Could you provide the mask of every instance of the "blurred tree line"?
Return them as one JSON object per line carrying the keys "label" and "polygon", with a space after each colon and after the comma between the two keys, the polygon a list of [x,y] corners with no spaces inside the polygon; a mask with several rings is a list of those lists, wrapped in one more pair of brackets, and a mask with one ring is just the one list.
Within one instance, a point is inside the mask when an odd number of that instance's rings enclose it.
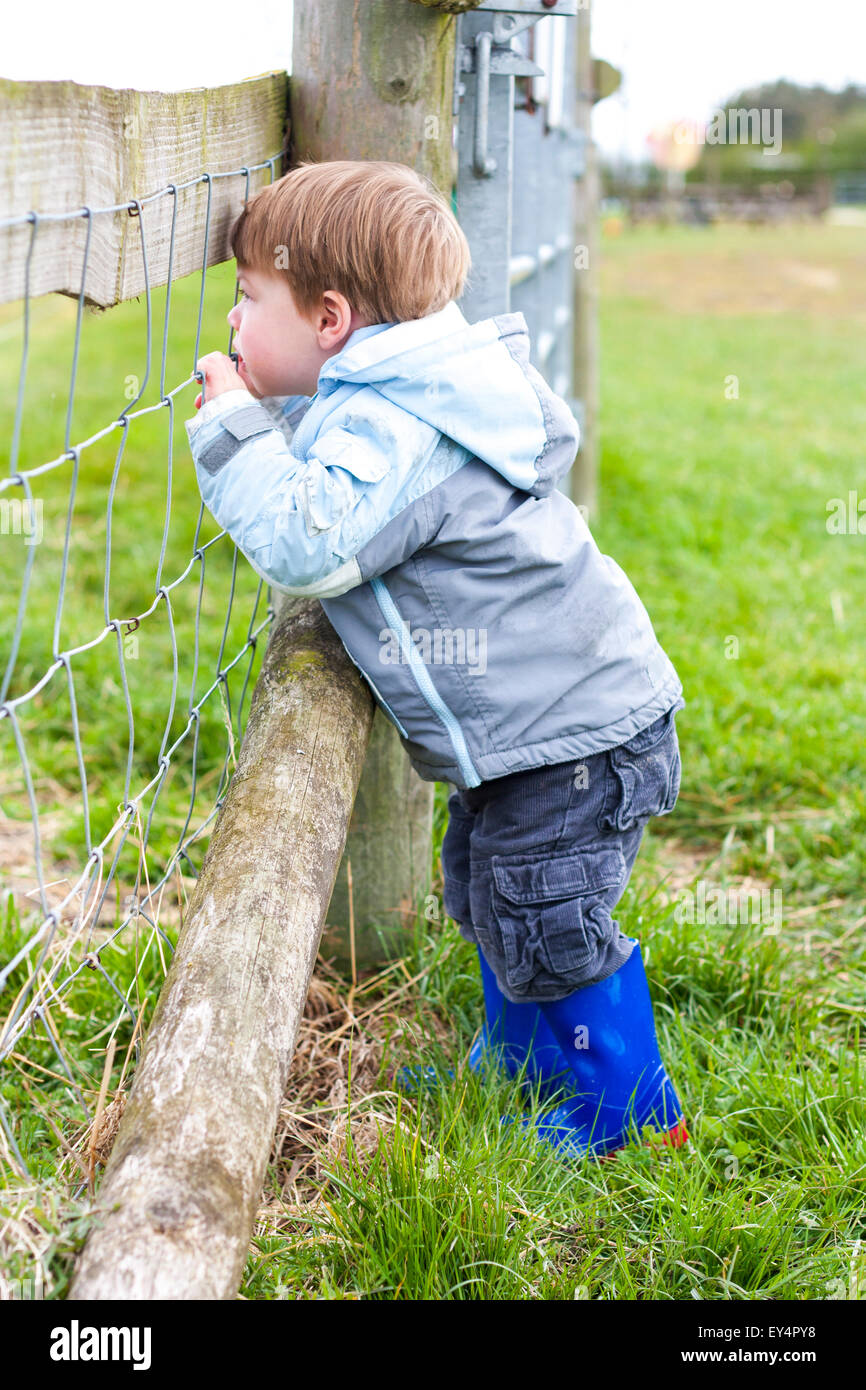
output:
{"label": "blurred tree line", "polygon": [[765,154],[758,143],[704,143],[699,161],[686,177],[688,182],[753,184],[779,175],[792,182],[798,191],[814,184],[818,178],[866,170],[866,87],[852,84],[837,92],[819,85],[804,86],[782,79],[745,89],[724,102],[719,110],[725,113],[729,130],[736,122],[732,112],[746,110],[768,112],[781,111],[781,148],[777,154]]}

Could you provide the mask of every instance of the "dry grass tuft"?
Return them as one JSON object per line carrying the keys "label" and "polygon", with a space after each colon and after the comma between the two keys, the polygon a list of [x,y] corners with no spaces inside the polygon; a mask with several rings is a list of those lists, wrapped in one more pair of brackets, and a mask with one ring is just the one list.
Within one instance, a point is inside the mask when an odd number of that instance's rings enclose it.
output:
{"label": "dry grass tuft", "polygon": [[[422,1053],[432,1040],[444,1041],[450,1033],[446,1025],[433,1015],[423,1028],[413,1016],[412,992],[418,980],[410,976],[404,962],[398,962],[354,989],[320,959],[311,983],[286,1093],[280,1112],[272,1157],[280,1187],[279,1197],[266,1191],[259,1214],[259,1226],[275,1232],[294,1216],[303,1217],[318,1205],[327,1170],[345,1155],[350,1131],[355,1156],[363,1167],[376,1150],[381,1135],[391,1133],[397,1125],[398,1094],[393,1088],[392,1052]],[[371,1004],[363,1001],[374,989],[379,996]]]}

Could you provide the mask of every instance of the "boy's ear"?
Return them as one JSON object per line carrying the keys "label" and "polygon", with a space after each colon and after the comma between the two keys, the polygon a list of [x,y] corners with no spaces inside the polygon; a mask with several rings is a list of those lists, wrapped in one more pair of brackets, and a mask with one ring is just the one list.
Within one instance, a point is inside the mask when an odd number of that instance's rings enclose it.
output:
{"label": "boy's ear", "polygon": [[323,300],[323,310],[329,314],[337,314],[337,318],[333,326],[339,328],[340,336],[351,329],[353,314],[352,307],[344,295],[338,291],[324,291]]}

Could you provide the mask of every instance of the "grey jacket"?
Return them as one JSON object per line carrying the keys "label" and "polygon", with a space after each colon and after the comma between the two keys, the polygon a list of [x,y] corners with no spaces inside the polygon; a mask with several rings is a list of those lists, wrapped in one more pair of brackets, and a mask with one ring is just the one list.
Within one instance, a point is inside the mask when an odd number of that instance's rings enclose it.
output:
{"label": "grey jacket", "polygon": [[620,566],[600,552],[580,511],[555,485],[573,464],[579,437],[578,422],[529,361],[529,338],[523,313],[504,314],[469,325],[455,302],[418,321],[361,327],[321,369],[316,396],[257,400],[243,389],[210,400],[186,426],[203,499],[258,572],[279,590],[316,597],[397,732],[418,775],[468,788],[525,768],[571,761],[626,741],[669,709],[685,706],[678,675],[657,640],[645,608]]}

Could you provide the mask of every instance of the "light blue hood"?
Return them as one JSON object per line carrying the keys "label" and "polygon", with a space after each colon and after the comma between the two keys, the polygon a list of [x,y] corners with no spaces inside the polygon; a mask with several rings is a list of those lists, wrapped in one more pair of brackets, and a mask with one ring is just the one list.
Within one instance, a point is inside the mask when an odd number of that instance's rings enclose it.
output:
{"label": "light blue hood", "polygon": [[572,413],[529,363],[530,340],[524,314],[517,312],[469,324],[456,302],[451,301],[441,310],[418,320],[368,326],[355,331],[342,350],[322,365],[316,393],[292,440],[292,452],[302,460],[326,429],[357,428],[360,420],[370,418],[398,452],[433,449],[441,432],[495,469],[514,486],[538,496],[546,495],[573,464],[579,441],[579,425]]}

